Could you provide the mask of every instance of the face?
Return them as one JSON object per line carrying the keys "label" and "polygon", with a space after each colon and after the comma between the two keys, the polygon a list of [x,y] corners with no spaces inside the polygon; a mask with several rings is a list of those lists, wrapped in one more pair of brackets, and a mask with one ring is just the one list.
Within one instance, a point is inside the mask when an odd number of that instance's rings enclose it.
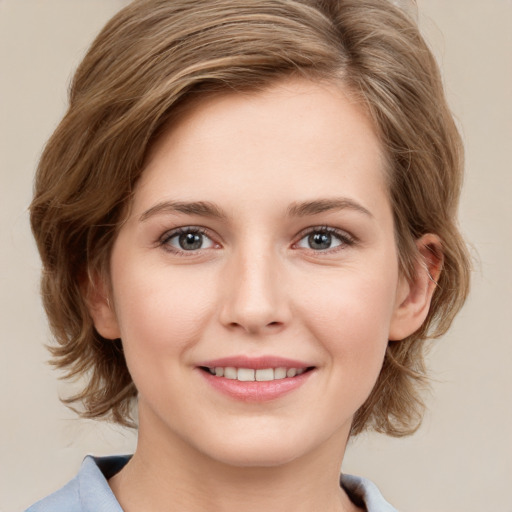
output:
{"label": "face", "polygon": [[343,450],[353,416],[369,394],[379,374],[388,340],[404,330],[402,308],[410,288],[400,276],[391,210],[379,142],[372,124],[358,103],[345,94],[340,87],[290,79],[263,92],[233,94],[207,99],[194,107],[155,144],[136,190],[130,216],[119,232],[111,258],[112,312],[96,316],[96,327],[105,337],[121,337],[130,371],[139,393],[140,439],[153,446],[183,446],[192,454],[233,465],[260,466],[281,464],[335,447]]}

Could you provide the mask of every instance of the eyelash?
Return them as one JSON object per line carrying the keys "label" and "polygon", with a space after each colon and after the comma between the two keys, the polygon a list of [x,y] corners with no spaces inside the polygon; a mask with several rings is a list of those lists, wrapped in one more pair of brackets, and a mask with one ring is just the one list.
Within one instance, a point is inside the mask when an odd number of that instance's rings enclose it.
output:
{"label": "eyelash", "polygon": [[201,235],[208,238],[214,243],[212,237],[209,236],[207,230],[201,227],[197,226],[185,226],[166,232],[160,239],[158,245],[162,247],[167,251],[173,254],[181,256],[192,256],[197,254],[201,249],[187,251],[178,249],[169,245],[170,240],[180,235],[185,234],[190,234]]}
{"label": "eyelash", "polygon": [[[336,237],[341,244],[333,248],[329,248],[324,250],[306,249],[317,254],[331,254],[339,251],[356,244],[357,240],[355,237],[344,231],[328,226],[315,226],[302,231],[298,236],[297,241],[293,243],[293,248],[305,238],[313,234],[327,234]],[[178,249],[169,245],[170,240],[182,234],[188,234],[201,235],[207,238],[214,244],[215,244],[207,229],[197,226],[187,226],[171,230],[165,233],[158,241],[158,245],[164,248],[168,252],[181,256],[192,256],[197,255],[198,251],[205,250],[201,248],[194,250],[184,250]]]}
{"label": "eyelash", "polygon": [[340,245],[328,249],[322,250],[306,249],[317,254],[331,254],[343,250],[356,244],[357,240],[356,238],[345,231],[329,226],[317,226],[308,228],[300,233],[297,240],[293,245],[295,246],[305,238],[316,233],[332,235],[340,241]]}

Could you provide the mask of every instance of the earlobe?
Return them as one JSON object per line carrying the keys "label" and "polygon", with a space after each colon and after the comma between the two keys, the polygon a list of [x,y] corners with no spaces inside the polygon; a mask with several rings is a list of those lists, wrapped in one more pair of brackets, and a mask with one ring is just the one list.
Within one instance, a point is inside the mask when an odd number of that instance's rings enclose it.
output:
{"label": "earlobe", "polygon": [[432,298],[442,269],[443,261],[442,245],[439,237],[433,234],[424,234],[416,243],[418,253],[413,277],[409,280],[401,276],[397,292],[397,299],[389,333],[389,340],[401,340],[412,334],[419,329],[425,320],[429,311]]}
{"label": "earlobe", "polygon": [[116,339],[121,337],[116,314],[110,297],[110,291],[108,286],[105,281],[105,278],[96,273],[89,277],[86,285],[84,285],[84,292],[88,309],[94,324],[95,328],[102,337],[108,339]]}

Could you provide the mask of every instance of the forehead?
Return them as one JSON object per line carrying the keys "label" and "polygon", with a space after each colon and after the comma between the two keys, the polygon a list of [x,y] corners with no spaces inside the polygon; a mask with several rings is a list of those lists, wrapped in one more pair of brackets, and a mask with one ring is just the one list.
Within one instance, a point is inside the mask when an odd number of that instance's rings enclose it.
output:
{"label": "forehead", "polygon": [[188,103],[179,116],[163,133],[150,150],[138,189],[145,199],[150,200],[150,196],[160,196],[165,189],[179,195],[198,195],[202,192],[210,195],[219,189],[226,193],[230,190],[253,198],[258,197],[258,191],[262,194],[286,195],[289,200],[307,200],[307,194],[337,195],[347,192],[358,195],[356,188],[366,185],[382,191],[386,189],[383,156],[380,143],[373,123],[360,102],[341,85],[323,82],[313,82],[302,79],[288,79],[261,91],[230,93],[205,97],[199,101]]}

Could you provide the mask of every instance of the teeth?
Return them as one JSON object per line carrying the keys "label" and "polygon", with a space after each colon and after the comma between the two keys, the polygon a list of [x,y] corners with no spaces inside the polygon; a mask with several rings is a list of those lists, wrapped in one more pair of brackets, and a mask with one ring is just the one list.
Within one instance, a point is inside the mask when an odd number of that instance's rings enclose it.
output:
{"label": "teeth", "polygon": [[269,368],[270,369],[260,369],[256,370],[255,375],[255,380],[258,381],[271,381],[275,378],[273,369]]}
{"label": "teeth", "polygon": [[237,380],[242,381],[254,381],[255,379],[255,370],[253,369],[239,368],[237,372]]}
{"label": "teeth", "polygon": [[276,368],[274,371],[274,378],[277,379],[282,379],[286,378],[287,371],[286,368]]}
{"label": "teeth", "polygon": [[228,367],[217,367],[213,368],[208,368],[209,373],[218,377],[223,377],[228,379],[241,381],[244,382],[257,381],[262,382],[267,381],[280,380],[286,378],[290,378],[301,375],[305,372],[305,368],[283,368],[285,367],[274,368],[256,369]]}
{"label": "teeth", "polygon": [[[224,377],[232,380],[236,380],[237,378],[237,372],[236,368],[232,367],[227,367],[225,368],[224,369]],[[217,373],[217,368],[216,371]]]}

